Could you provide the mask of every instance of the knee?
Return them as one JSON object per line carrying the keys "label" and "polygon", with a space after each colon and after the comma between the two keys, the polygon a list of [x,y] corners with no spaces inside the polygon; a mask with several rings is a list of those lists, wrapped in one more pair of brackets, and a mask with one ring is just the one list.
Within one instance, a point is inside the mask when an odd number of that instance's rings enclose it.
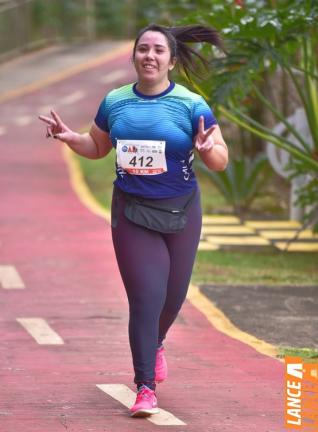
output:
{"label": "knee", "polygon": [[179,302],[176,304],[166,304],[164,307],[162,311],[162,316],[163,314],[168,318],[175,318],[179,312],[182,306],[183,302]]}

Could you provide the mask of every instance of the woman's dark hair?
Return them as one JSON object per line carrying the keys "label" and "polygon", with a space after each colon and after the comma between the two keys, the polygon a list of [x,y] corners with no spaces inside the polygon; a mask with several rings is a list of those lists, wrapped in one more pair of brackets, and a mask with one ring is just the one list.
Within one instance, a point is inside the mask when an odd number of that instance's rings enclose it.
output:
{"label": "woman's dark hair", "polygon": [[211,27],[200,25],[192,25],[172,27],[166,27],[155,24],[151,24],[140,30],[135,41],[133,51],[133,58],[134,60],[137,45],[142,35],[148,31],[155,31],[164,34],[168,42],[171,54],[171,58],[176,58],[179,66],[190,80],[190,72],[199,77],[200,75],[197,70],[197,65],[195,61],[197,58],[207,68],[209,63],[204,57],[186,43],[190,43],[207,42],[215,46],[224,51],[222,41],[217,31]]}

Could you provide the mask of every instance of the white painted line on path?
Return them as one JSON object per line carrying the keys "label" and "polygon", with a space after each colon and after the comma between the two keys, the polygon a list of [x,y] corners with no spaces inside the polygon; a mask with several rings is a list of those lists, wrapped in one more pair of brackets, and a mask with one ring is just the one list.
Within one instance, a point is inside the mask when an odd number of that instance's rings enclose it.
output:
{"label": "white painted line on path", "polygon": [[[135,402],[136,394],[125,385],[121,384],[97,384],[98,388],[128,408],[130,408]],[[186,424],[171,413],[162,409],[161,408],[159,413],[147,417],[147,420],[157,425],[162,426],[185,426]]]}
{"label": "white painted line on path", "polygon": [[44,319],[40,318],[17,318],[17,320],[26,330],[37,342],[38,344],[49,345],[58,345],[65,344],[63,340],[49,325]]}
{"label": "white painted line on path", "polygon": [[70,105],[84,98],[85,94],[85,92],[81,90],[79,90],[77,91],[72,93],[66,96],[59,100],[59,104],[64,105]]}
{"label": "white painted line on path", "polygon": [[40,107],[39,108],[37,112],[41,115],[50,116],[50,113],[52,109],[56,109],[56,103],[55,103],[51,105],[44,105]]}
{"label": "white painted line on path", "polygon": [[14,266],[10,265],[0,265],[0,285],[5,289],[21,289],[25,288],[25,286],[18,272]]}
{"label": "white painted line on path", "polygon": [[36,117],[34,116],[30,116],[26,115],[24,116],[20,116],[13,120],[16,125],[21,127],[29,125],[33,120],[36,120]]}
{"label": "white painted line on path", "polygon": [[104,84],[108,84],[113,82],[119,79],[124,77],[126,75],[127,71],[123,69],[119,69],[112,72],[111,72],[104,76],[100,78],[100,82]]}

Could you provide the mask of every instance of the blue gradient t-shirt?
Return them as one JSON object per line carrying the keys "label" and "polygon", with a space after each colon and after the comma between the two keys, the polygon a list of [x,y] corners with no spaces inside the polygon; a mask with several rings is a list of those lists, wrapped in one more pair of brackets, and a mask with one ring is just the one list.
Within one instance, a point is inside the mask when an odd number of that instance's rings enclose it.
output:
{"label": "blue gradient t-shirt", "polygon": [[[197,185],[195,175],[192,169],[192,164],[194,156],[194,148],[193,139],[198,132],[199,116],[204,115],[204,124],[206,129],[217,122],[211,109],[201,96],[188,90],[184,86],[171,82],[169,88],[159,95],[144,95],[137,91],[136,84],[129,84],[112,91],[105,97],[101,103],[95,119],[96,125],[104,131],[109,133],[114,149],[121,140],[136,140],[143,142],[165,142],[166,172],[153,175],[137,175],[129,173],[119,165],[117,158],[116,169],[117,177],[114,184],[125,192],[148,198],[166,198],[184,195],[191,192]],[[136,164],[137,159],[132,153],[132,164]]]}

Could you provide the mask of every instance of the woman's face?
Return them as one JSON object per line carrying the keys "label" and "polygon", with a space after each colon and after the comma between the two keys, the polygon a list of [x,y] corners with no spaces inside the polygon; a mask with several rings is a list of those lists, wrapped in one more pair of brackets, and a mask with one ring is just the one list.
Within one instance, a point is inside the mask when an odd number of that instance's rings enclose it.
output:
{"label": "woman's face", "polygon": [[137,44],[135,52],[134,63],[138,78],[139,81],[155,84],[168,80],[168,72],[173,69],[175,62],[175,58],[171,59],[171,54],[167,39],[166,39],[165,35],[160,32],[154,31],[146,31],[140,38]]}

